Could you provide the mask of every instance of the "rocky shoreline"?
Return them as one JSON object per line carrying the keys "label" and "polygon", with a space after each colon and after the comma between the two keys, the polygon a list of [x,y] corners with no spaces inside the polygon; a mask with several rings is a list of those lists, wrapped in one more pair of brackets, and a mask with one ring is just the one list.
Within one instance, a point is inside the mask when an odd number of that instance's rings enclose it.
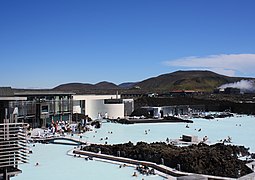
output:
{"label": "rocky shoreline", "polygon": [[128,158],[136,160],[146,161],[164,165],[181,171],[193,173],[227,177],[237,178],[253,172],[246,165],[247,162],[239,159],[240,156],[246,156],[250,155],[247,148],[240,146],[226,145],[222,143],[215,144],[210,146],[202,143],[185,147],[178,147],[168,144],[160,142],[153,143],[149,144],[144,142],[139,142],[135,145],[129,141],[129,143],[113,145],[98,145],[92,144],[83,148],[82,150],[87,151],[95,152],[96,153],[100,152],[104,154]]}
{"label": "rocky shoreline", "polygon": [[118,119],[114,119],[108,120],[115,123],[126,124],[144,123],[193,123],[193,121],[192,120],[184,119],[178,117],[172,116],[168,116],[170,117],[159,118],[161,119],[151,118],[142,118],[134,119],[136,118],[122,119],[123,118]]}

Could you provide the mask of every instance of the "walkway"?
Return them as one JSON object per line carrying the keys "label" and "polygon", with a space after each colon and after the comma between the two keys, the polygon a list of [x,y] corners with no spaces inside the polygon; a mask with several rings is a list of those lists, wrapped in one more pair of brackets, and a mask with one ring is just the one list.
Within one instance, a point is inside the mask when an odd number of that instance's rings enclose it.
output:
{"label": "walkway", "polygon": [[193,175],[204,177],[208,179],[223,180],[234,180],[234,178],[222,177],[218,176],[204,175],[199,174],[189,173],[178,171],[172,168],[164,166],[165,165],[160,165],[153,163],[144,161],[140,161],[127,158],[119,157],[108,155],[96,153],[85,151],[83,151],[75,149],[73,152],[74,154],[83,155],[91,157],[99,158],[107,160],[115,161],[123,163],[127,163],[130,164],[147,166],[152,168],[163,173],[176,177],[187,176],[195,176]]}

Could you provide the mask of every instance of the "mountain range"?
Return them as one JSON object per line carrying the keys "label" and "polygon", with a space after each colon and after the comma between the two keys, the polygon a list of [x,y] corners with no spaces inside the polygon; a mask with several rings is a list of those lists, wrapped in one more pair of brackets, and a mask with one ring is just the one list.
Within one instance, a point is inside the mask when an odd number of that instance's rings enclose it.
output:
{"label": "mountain range", "polygon": [[178,71],[171,73],[163,74],[156,77],[149,78],[145,80],[138,82],[132,82],[124,83],[117,85],[113,83],[104,81],[96,84],[80,83],[73,83],[63,84],[58,86],[54,88],[54,90],[67,91],[71,91],[77,93],[93,93],[97,94],[106,93],[113,93],[117,91],[129,93],[127,92],[168,92],[174,90],[193,90],[207,92],[213,91],[216,88],[224,84],[232,83],[243,80],[254,80],[254,78],[235,77],[231,77],[223,75],[218,74],[210,71],[199,71],[195,70],[193,71]]}

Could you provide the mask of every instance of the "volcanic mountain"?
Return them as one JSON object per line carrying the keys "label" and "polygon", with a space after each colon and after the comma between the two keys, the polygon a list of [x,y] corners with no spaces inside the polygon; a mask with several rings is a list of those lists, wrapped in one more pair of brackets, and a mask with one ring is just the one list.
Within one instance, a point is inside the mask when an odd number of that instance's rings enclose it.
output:
{"label": "volcanic mountain", "polygon": [[188,90],[207,91],[211,91],[216,88],[224,84],[230,83],[242,80],[243,79],[247,79],[249,78],[235,77],[231,77],[222,75],[209,71],[176,71],[176,72],[165,74],[155,77],[147,79],[136,84],[137,87],[138,85],[141,89],[145,89],[148,91],[159,91],[180,90]]}
{"label": "volcanic mountain", "polygon": [[192,71],[178,71],[171,73],[164,74],[144,80],[140,82],[132,83],[123,83],[119,85],[119,86],[113,83],[105,81],[95,84],[72,83],[60,85],[54,88],[54,90],[69,91],[80,93],[93,93],[97,94],[106,93],[106,94],[111,93],[116,93],[116,91],[125,92],[132,91],[136,90],[137,92],[141,91],[142,92],[167,92],[173,90],[189,90],[204,91],[208,91],[206,92],[212,91],[216,88],[224,84],[236,82],[244,79],[245,80],[253,79],[254,78],[232,77],[222,75],[209,71],[201,71],[196,70]]}

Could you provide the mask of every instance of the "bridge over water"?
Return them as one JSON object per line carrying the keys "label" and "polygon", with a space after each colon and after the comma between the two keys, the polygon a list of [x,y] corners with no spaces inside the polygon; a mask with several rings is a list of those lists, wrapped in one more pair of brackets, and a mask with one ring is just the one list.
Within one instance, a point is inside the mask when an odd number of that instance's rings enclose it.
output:
{"label": "bridge over water", "polygon": [[60,136],[56,137],[52,137],[38,138],[33,138],[31,139],[35,142],[45,143],[46,144],[50,143],[54,144],[71,145],[87,145],[88,143],[87,141],[82,139],[83,138],[77,138],[66,136]]}

